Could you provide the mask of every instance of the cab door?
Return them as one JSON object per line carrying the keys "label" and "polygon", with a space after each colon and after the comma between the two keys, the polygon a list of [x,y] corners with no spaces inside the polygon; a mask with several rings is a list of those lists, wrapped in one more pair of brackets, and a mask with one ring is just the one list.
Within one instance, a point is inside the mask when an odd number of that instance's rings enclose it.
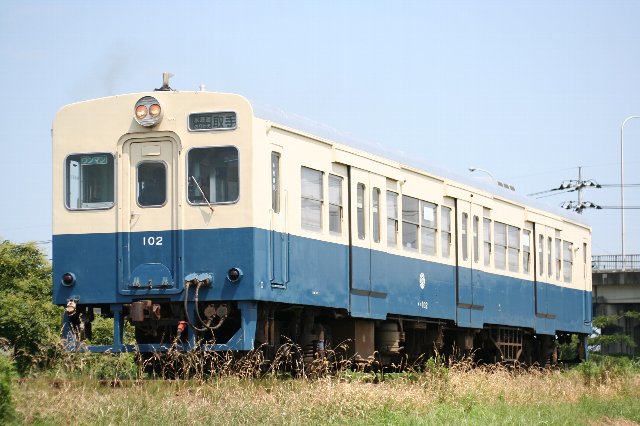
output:
{"label": "cab door", "polygon": [[178,218],[177,187],[177,150],[176,143],[169,139],[128,140],[123,146],[120,168],[122,178],[119,205],[119,220],[122,231],[119,235],[120,292],[124,294],[175,293],[181,290],[182,283],[178,276],[179,251],[181,246],[177,230]]}

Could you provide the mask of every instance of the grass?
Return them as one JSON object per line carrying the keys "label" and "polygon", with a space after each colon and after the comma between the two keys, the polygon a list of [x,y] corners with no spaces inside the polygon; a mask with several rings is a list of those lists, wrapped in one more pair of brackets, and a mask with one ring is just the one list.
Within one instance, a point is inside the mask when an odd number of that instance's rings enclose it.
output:
{"label": "grass", "polygon": [[[310,375],[296,379],[284,377],[278,372],[268,372],[260,377],[234,374],[233,368],[193,379],[159,380],[131,380],[111,383],[98,380],[104,373],[116,374],[111,367],[122,368],[120,356],[108,362],[109,368],[90,368],[93,361],[85,362],[85,371],[52,370],[24,380],[13,380],[12,391],[18,422],[22,424],[89,424],[105,425],[126,423],[143,425],[188,424],[243,425],[275,424],[292,425],[306,424],[405,425],[438,424],[508,424],[627,425],[640,423],[640,368],[631,364],[590,364],[567,371],[512,368],[498,365],[472,368],[469,362],[446,364],[433,359],[419,369],[400,374],[377,374],[344,369],[323,375]],[[226,359],[224,365],[236,365],[244,372],[249,362]]]}

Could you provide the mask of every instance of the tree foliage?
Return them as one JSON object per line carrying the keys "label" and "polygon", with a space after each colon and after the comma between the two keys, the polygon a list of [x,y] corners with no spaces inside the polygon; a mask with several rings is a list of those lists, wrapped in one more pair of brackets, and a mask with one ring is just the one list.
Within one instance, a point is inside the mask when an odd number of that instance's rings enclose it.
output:
{"label": "tree foliage", "polygon": [[[637,346],[632,337],[622,333],[616,332],[618,333],[602,334],[600,331],[596,336],[590,337],[588,342],[590,346],[595,347],[619,343],[625,345],[630,348],[633,348]],[[607,315],[597,316],[592,319],[592,324],[596,333],[598,329],[601,331],[609,327],[616,326],[619,320],[623,318],[636,319],[640,319],[640,312],[634,311],[628,311],[620,315]]]}
{"label": "tree foliage", "polygon": [[52,305],[51,266],[43,253],[34,243],[18,244],[4,240],[0,245],[0,338],[7,339],[12,350],[18,366],[21,370],[28,366],[32,359],[39,351],[43,344],[56,335],[60,328],[61,308]]}

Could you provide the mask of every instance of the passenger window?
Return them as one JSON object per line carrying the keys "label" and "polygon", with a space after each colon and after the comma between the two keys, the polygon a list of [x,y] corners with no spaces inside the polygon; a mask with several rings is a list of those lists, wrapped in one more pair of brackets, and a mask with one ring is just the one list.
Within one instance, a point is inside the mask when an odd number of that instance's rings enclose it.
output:
{"label": "passenger window", "polygon": [[474,215],[473,218],[473,230],[472,228],[473,236],[473,259],[475,263],[478,263],[479,259],[479,217]]}
{"label": "passenger window", "polygon": [[567,241],[563,241],[563,277],[565,283],[571,283],[572,279],[573,253],[573,244]]}
{"label": "passenger window", "polygon": [[421,247],[422,253],[430,255],[436,255],[437,229],[437,205],[430,202],[420,201],[421,209]]}
{"label": "passenger window", "polygon": [[146,161],[138,164],[137,169],[137,202],[142,207],[158,207],[164,205],[166,201],[166,174],[166,165],[162,162],[156,162]]}
{"label": "passenger window", "polygon": [[271,157],[271,181],[272,203],[272,209],[274,213],[280,213],[280,154],[276,152],[272,152]]}
{"label": "passenger window", "polygon": [[539,275],[542,277],[544,274],[544,236],[540,234],[539,236],[538,247],[538,259]]}
{"label": "passenger window", "polygon": [[462,213],[461,224],[461,241],[462,257],[464,261],[468,260],[468,213]]}
{"label": "passenger window", "polygon": [[366,236],[365,225],[366,225],[365,218],[365,185],[361,183],[357,183],[357,221],[358,239],[364,240]]}
{"label": "passenger window", "polygon": [[323,194],[322,184],[323,180],[323,173],[306,167],[301,167],[301,225],[303,229],[321,232],[322,228],[322,216]]}
{"label": "passenger window", "polygon": [[507,242],[508,244],[508,257],[509,271],[515,272],[519,272],[520,246],[520,228],[512,226],[508,226]]}
{"label": "passenger window", "polygon": [[561,239],[557,238],[556,237],[555,241],[556,267],[556,279],[558,280],[560,279],[562,260],[562,249],[561,247],[562,243]]}
{"label": "passenger window", "polygon": [[373,238],[374,242],[379,243],[380,241],[380,210],[379,206],[380,200],[380,188],[373,188],[372,195],[372,203],[373,225]]}
{"label": "passenger window", "polygon": [[[190,150],[188,156],[188,201],[193,204],[222,203],[232,203],[237,201],[239,196],[239,179],[238,150],[234,147],[211,147],[209,148],[195,148]],[[194,178],[198,185],[193,182]]]}
{"label": "passenger window", "polygon": [[485,217],[483,220],[483,237],[484,241],[483,245],[484,249],[483,256],[484,254],[484,266],[490,266],[491,262],[492,245],[491,228],[491,219]]}
{"label": "passenger window", "polygon": [[547,251],[548,249],[547,256],[547,269],[548,277],[552,277],[552,269],[553,265],[552,260],[552,247],[553,241],[552,237],[548,237],[547,242]]}
{"label": "passenger window", "polygon": [[507,240],[506,225],[498,222],[494,222],[494,236],[495,258],[495,268],[500,269],[506,269],[506,260]]}
{"label": "passenger window", "polygon": [[387,190],[386,196],[387,214],[387,242],[388,246],[397,247],[398,220],[398,209],[397,202],[398,194]]}
{"label": "passenger window", "polygon": [[114,203],[114,156],[107,153],[96,153],[94,154],[77,154],[68,156],[65,163],[66,182],[65,201],[67,208],[72,210],[91,209],[103,209],[112,207]]}
{"label": "passenger window", "polygon": [[342,216],[343,218],[342,209],[342,186],[343,178],[335,175],[329,175],[329,229],[332,234],[341,235],[342,231]]}
{"label": "passenger window", "polygon": [[530,269],[530,259],[531,257],[530,250],[531,252],[530,243],[531,232],[528,230],[523,230],[523,272],[529,275]]}
{"label": "passenger window", "polygon": [[451,232],[451,209],[443,206],[441,209],[441,240],[442,258],[450,258]]}
{"label": "passenger window", "polygon": [[403,196],[402,201],[402,216],[403,220],[402,235],[402,246],[407,250],[416,251],[418,247],[419,210],[419,204],[418,199],[406,196]]}

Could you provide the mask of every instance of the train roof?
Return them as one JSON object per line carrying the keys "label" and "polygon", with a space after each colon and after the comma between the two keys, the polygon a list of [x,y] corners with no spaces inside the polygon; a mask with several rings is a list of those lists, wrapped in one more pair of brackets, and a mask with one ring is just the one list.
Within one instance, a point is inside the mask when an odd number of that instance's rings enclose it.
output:
{"label": "train roof", "polygon": [[437,165],[431,164],[418,157],[409,156],[400,151],[393,150],[379,143],[373,143],[358,138],[351,134],[343,132],[325,124],[319,123],[302,116],[286,112],[280,109],[252,102],[252,106],[256,117],[281,125],[291,131],[297,131],[329,141],[341,144],[379,156],[420,171],[447,181],[460,183],[512,202],[533,207],[562,217],[568,220],[589,227],[588,221],[582,216],[576,213],[502,187],[486,178],[463,175]]}

